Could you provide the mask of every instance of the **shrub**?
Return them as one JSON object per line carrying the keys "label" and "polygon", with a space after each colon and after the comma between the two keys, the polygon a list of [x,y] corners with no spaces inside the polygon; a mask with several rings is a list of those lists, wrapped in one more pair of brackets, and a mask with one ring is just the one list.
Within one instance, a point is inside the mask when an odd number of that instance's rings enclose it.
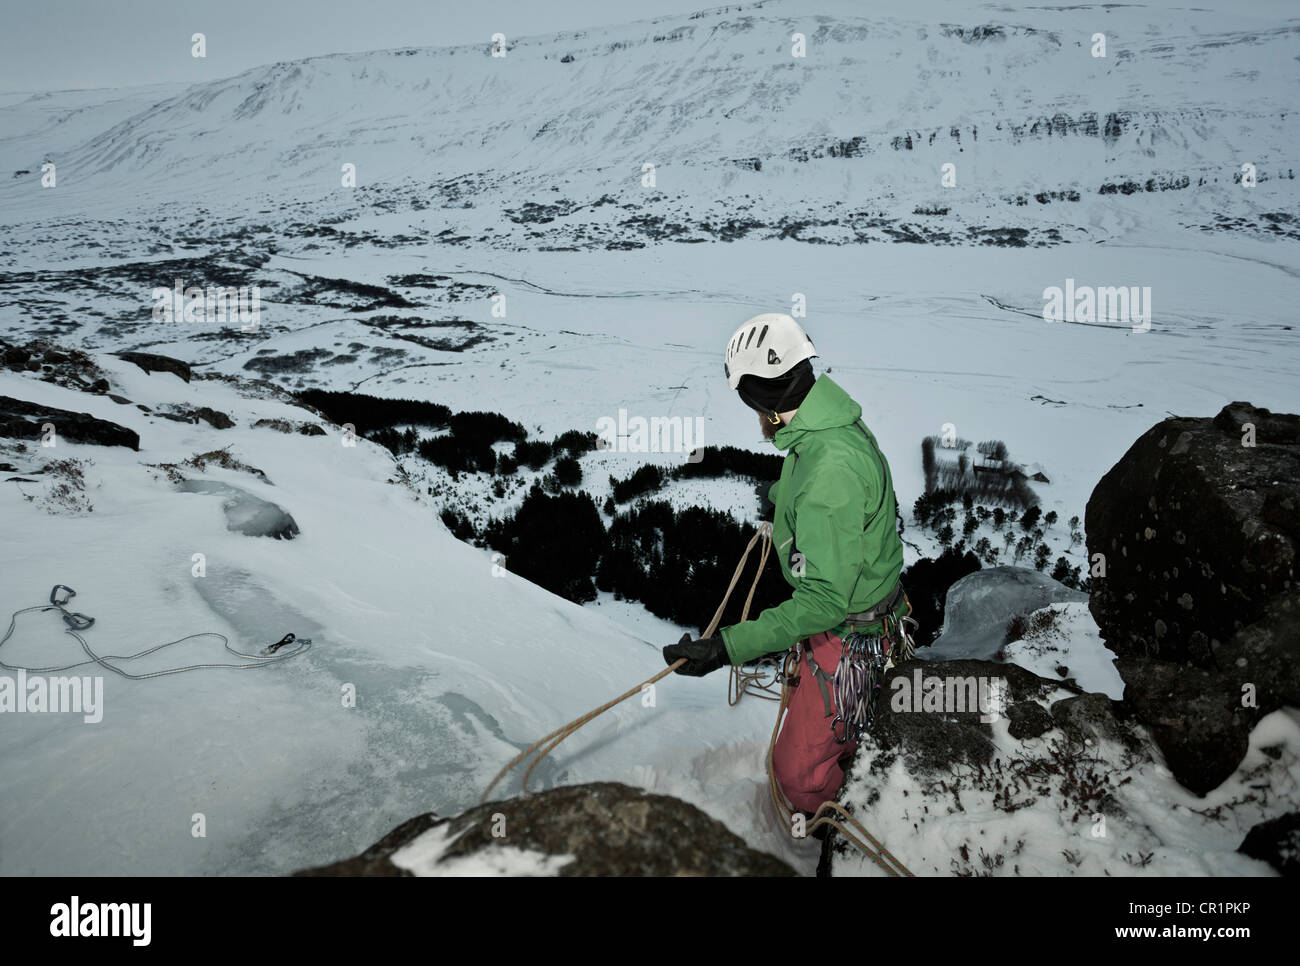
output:
{"label": "shrub", "polygon": [[351,392],[329,391],[318,389],[308,389],[297,393],[297,398],[320,412],[337,425],[351,423],[358,435],[367,435],[374,430],[404,424],[437,428],[445,428],[451,416],[451,410],[445,406],[421,400],[393,399]]}
{"label": "shrub", "polygon": [[490,443],[502,441],[522,441],[526,439],[526,432],[522,426],[497,413],[478,411],[458,412],[450,417],[449,423],[452,434],[466,440],[472,440]]}
{"label": "shrub", "polygon": [[661,487],[664,481],[663,473],[657,465],[647,464],[637,470],[625,480],[619,480],[611,475],[609,479],[613,490],[613,497],[616,503],[623,503],[643,494],[656,491]]}
{"label": "shrub", "polygon": [[473,539],[475,535],[475,530],[471,521],[465,516],[450,508],[444,508],[440,515],[443,522],[457,540],[467,541]]}
{"label": "shrub", "polygon": [[484,542],[507,557],[512,572],[574,602],[583,603],[596,598],[592,574],[610,542],[596,506],[590,495],[568,492],[548,494],[535,482],[515,516],[506,522],[492,521],[484,530]]}
{"label": "shrub", "polygon": [[571,456],[566,456],[557,460],[555,466],[555,476],[560,486],[576,486],[581,483],[583,476],[582,468],[577,459]]}
{"label": "shrub", "polygon": [[417,448],[418,453],[422,458],[448,469],[455,475],[462,471],[471,472],[492,472],[496,464],[496,455],[489,443],[471,440],[465,440],[453,434],[422,439]]}
{"label": "shrub", "polygon": [[598,437],[595,433],[569,430],[556,437],[551,444],[552,451],[557,454],[564,452],[572,455],[595,450]]}
{"label": "shrub", "polygon": [[517,465],[526,465],[534,471],[539,470],[548,462],[551,456],[551,449],[550,444],[543,441],[521,441],[516,444],[514,452],[514,460]]}
{"label": "shrub", "polygon": [[780,474],[783,457],[755,452],[730,446],[705,448],[702,459],[697,463],[686,463],[674,469],[672,475],[674,479],[706,477],[717,477],[730,474],[747,476],[756,480],[776,481]]}
{"label": "shrub", "polygon": [[[609,528],[609,548],[597,571],[597,588],[614,593],[616,597],[640,600],[650,612],[681,625],[704,628],[719,603],[734,570],[737,558],[750,538],[749,528],[736,522],[728,513],[693,506],[677,513],[667,502],[655,501],[639,504],[616,517]],[[790,592],[773,560],[763,571],[749,617],[788,598]],[[754,559],[730,601],[721,621],[724,625],[738,621],[753,573]]]}

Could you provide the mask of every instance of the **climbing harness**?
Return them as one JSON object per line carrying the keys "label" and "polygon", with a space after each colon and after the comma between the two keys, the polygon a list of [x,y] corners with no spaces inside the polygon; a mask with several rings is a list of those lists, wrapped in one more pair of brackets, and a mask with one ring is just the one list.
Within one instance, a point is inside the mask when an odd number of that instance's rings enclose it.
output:
{"label": "climbing harness", "polygon": [[[36,605],[13,612],[8,630],[0,640],[0,649],[14,635],[18,616],[27,612],[58,610],[66,626],[64,631],[77,639],[90,660],[65,665],[35,668],[12,665],[0,661],[0,668],[31,673],[62,672],[94,663],[125,678],[141,680],[200,669],[219,668],[239,669],[260,667],[284,661],[303,653],[312,646],[311,639],[300,639],[291,633],[256,655],[233,649],[225,635],[213,632],[204,632],[187,636],[130,654],[102,656],[94,652],[80,632],[94,626],[95,618],[68,610],[66,606],[76,594],[75,590],[59,583],[52,589],[48,604]],[[248,663],[213,663],[195,664],[138,674],[132,673],[108,662],[136,659],[155,653],[167,647],[201,637],[219,638],[227,651],[241,658],[247,659]],[[297,645],[283,653],[277,653],[288,645]]]}
{"label": "climbing harness", "polygon": [[[829,676],[831,690],[834,696],[835,715],[831,725],[837,743],[857,742],[870,728],[874,720],[875,706],[888,668],[913,658],[915,645],[907,625],[914,627],[918,624],[911,616],[910,599],[907,614],[901,617],[889,613],[880,619],[881,632],[865,634],[852,629],[842,640],[841,654],[833,674]],[[826,674],[816,665],[809,647],[806,659],[826,699]],[[835,727],[844,724],[842,737]]]}
{"label": "climbing harness", "polygon": [[[914,877],[913,873],[884,847],[846,807],[832,800],[824,801],[812,816],[805,816],[803,831],[806,836],[822,826],[838,830],[846,840],[879,866],[889,875],[899,877]],[[770,797],[776,810],[787,828],[795,835],[794,817],[797,811],[785,796],[776,779],[772,762],[777,739],[787,710],[792,687],[798,683],[798,653],[793,648],[786,657],[782,675],[782,692],[777,716],[769,742],[766,761]]]}
{"label": "climbing harness", "polygon": [[[823,826],[836,829],[852,844],[891,876],[913,876],[911,872],[895,857],[843,806],[833,801],[825,801],[803,825],[804,836]],[[536,752],[536,757],[525,771],[521,788],[527,794],[530,776],[541,760],[564,740],[596,717],[670,674],[687,661],[681,658],[637,686],[545,736],[517,755],[501,769],[483,793],[480,802],[485,802],[495,787],[513,768]],[[766,763],[771,799],[786,828],[795,836],[794,809],[778,786],[772,764],[774,747],[788,706],[791,684],[797,681],[798,656],[793,648],[780,661],[780,670],[771,686],[780,682],[779,709],[767,752]],[[763,522],[746,546],[720,604],[702,637],[707,638],[713,635],[754,546],[761,541],[759,563],[741,613],[741,622],[746,619],[772,544],[772,524]],[[729,690],[729,700],[738,680],[748,683],[749,679],[733,677]],[[733,706],[741,695],[736,692]]]}

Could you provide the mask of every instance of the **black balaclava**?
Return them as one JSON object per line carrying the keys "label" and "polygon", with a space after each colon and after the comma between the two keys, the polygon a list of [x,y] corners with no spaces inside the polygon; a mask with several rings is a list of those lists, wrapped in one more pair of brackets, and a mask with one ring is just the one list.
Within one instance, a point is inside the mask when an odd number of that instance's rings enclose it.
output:
{"label": "black balaclava", "polygon": [[780,421],[772,418],[775,414],[797,409],[809,392],[816,380],[810,361],[805,359],[801,361],[787,373],[773,378],[764,378],[749,374],[742,376],[737,387],[738,394],[747,405],[765,415],[774,422]]}

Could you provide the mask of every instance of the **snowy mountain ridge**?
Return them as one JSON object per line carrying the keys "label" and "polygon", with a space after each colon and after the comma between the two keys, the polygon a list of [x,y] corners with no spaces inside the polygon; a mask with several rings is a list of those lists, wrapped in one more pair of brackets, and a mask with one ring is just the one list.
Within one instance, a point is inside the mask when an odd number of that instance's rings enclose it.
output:
{"label": "snowy mountain ridge", "polygon": [[[542,236],[553,246],[603,249],[631,226],[645,241],[788,237],[831,244],[919,240],[951,244],[1041,244],[1100,239],[1171,218],[1205,230],[1294,231],[1295,224],[1259,218],[1295,205],[1294,163],[1300,125],[1280,94],[1300,82],[1300,23],[1203,10],[1178,10],[1179,26],[1167,27],[1170,11],[1148,7],[1041,8],[1015,13],[930,2],[898,12],[864,14],[858,5],[827,0],[814,6],[770,1],[581,32],[510,39],[501,58],[488,45],[339,54],[257,68],[227,79],[193,85],[114,122],[81,104],[48,123],[53,104],[23,101],[1,108],[0,166],[25,175],[0,179],[0,201],[12,220],[112,217],[143,209],[165,222],[176,200],[204,199],[197,224],[211,241],[263,216],[292,215],[343,225],[372,209],[387,211],[411,244],[466,239],[512,248]],[[1254,164],[1261,187],[1256,204],[1238,183],[1242,163]],[[56,162],[60,189],[38,191],[43,161]],[[356,165],[356,190],[341,187],[344,164]],[[1091,55],[1097,32],[1106,34],[1107,56]],[[806,57],[792,56],[794,34],[806,38]],[[655,166],[653,185],[642,185],[645,164]]]}

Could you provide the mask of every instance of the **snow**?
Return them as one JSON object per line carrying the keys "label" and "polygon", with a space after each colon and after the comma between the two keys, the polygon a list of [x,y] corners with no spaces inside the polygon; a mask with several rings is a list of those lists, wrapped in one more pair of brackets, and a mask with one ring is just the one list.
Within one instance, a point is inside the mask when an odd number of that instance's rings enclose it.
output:
{"label": "snow", "polygon": [[[1049,680],[1062,678],[1057,668],[1067,668],[1067,676],[1086,691],[1103,693],[1115,700],[1123,699],[1124,683],[1114,664],[1115,654],[1107,648],[1089,611],[1087,601],[1080,601],[1046,607],[1029,615],[1030,632],[1024,638],[1010,642],[1004,648],[1004,659]],[[1032,630],[1036,615],[1044,611],[1053,617],[1052,623],[1041,630]]]}
{"label": "snow", "polygon": [[455,840],[449,837],[448,827],[444,824],[428,830],[390,856],[392,863],[418,876],[486,877],[491,876],[554,876],[574,859],[569,855],[555,856],[540,852],[501,844],[480,849],[467,856],[446,857],[445,853]]}
{"label": "snow", "polygon": [[[86,509],[58,500],[45,482],[0,488],[0,614],[44,601],[55,582],[75,587],[98,653],[126,653],[202,631],[227,635],[238,650],[255,653],[290,631],[315,643],[307,654],[264,669],[193,672],[140,682],[104,675],[104,719],[28,714],[0,726],[0,760],[10,792],[0,799],[0,875],[278,874],[356,854],[412,815],[470,807],[503,763],[536,739],[662,669],[659,648],[688,632],[607,596],[581,608],[523,581],[445,531],[425,486],[448,478],[409,459],[417,485],[402,486],[394,459],[374,445],[249,428],[257,418],[317,421],[284,401],[243,396],[224,381],[146,373],[107,354],[130,346],[191,360],[197,373],[248,376],[259,353],[330,349],[331,365],[281,380],[500,411],[545,438],[619,414],[705,419],[707,444],[759,448],[754,417],[724,387],[719,350],[740,320],[805,299],[822,370],[856,398],[890,463],[904,513],[923,489],[918,443],[951,423],[968,440],[1005,439],[1014,460],[1052,468],[1035,492],[1064,520],[1083,511],[1093,486],[1140,434],[1168,413],[1209,416],[1238,397],[1277,411],[1298,411],[1300,264],[1294,241],[1257,227],[1260,213],[1296,210],[1297,117],[1277,95],[1300,80],[1288,3],[1227,3],[1010,9],[921,0],[898,12],[822,0],[815,15],[793,1],[515,41],[504,63],[470,47],[319,57],[202,84],[0,98],[1,336],[19,342],[43,332],[94,352],[120,394],[151,407],[209,406],[235,419],[232,431],[178,422],[0,370],[0,393],[111,419],[140,433],[141,452],[68,444],[0,455],[27,472],[54,456],[84,460]],[[1231,852],[1252,822],[1296,806],[1297,723],[1289,710],[1263,719],[1239,774],[1202,802],[1157,773],[1136,776],[1104,840],[1044,804],[1005,815],[972,790],[946,821],[917,821],[923,783],[896,768],[867,825],[916,870],[950,875],[959,845],[1006,839],[1025,874],[1268,874],[1266,867]],[[609,779],[684,798],[805,873],[815,869],[819,844],[790,840],[771,811],[763,762],[776,708],[756,699],[728,708],[724,675],[660,681],[651,704],[629,700],[571,737],[533,775],[538,787]],[[839,220],[808,236],[838,243],[858,214],[923,222],[915,207],[950,206],[955,233],[972,224],[1063,231],[1056,247],[813,244],[788,238],[606,250],[628,208],[696,226],[735,217]],[[146,320],[152,286],[200,280],[174,260],[209,257],[249,283],[266,282],[261,328]],[[302,530],[287,542],[230,531],[221,500],[181,493],[155,467],[223,447],[267,478],[215,466],[187,475],[283,508]],[[1042,322],[1043,290],[1072,278],[1082,284],[1151,286],[1155,313],[1149,333]],[[1056,637],[1008,644],[1012,658],[1050,679],[1062,663],[1079,684],[1117,697],[1119,682],[1084,608],[1064,606]],[[457,299],[404,287],[413,308],[376,308],[348,293],[307,303],[286,298],[309,275],[396,288],[393,277],[417,272],[478,286]],[[366,324],[386,315],[474,321],[492,339],[458,352],[423,348]],[[1011,129],[1055,114],[1132,112],[1132,131],[1117,140],[1019,137]],[[23,619],[4,659],[47,666],[84,657],[52,614]],[[663,494],[677,507],[701,500],[753,523],[753,487],[727,479],[675,482]],[[583,486],[603,501],[609,477],[674,455],[585,453]],[[1186,173],[1196,188],[1128,197],[1098,194],[1101,181]],[[493,502],[490,478],[461,475],[454,501],[507,513],[523,491]],[[160,651],[151,667],[226,659],[214,636]],[[861,136],[870,149],[861,157],[791,161],[788,150]],[[940,26],[990,21],[1009,28],[1005,40],[965,44]],[[158,270],[80,285],[62,272],[136,263]],[[493,870],[555,872],[537,857],[503,852],[485,861]],[[546,223],[510,221],[527,203],[583,205]],[[1253,769],[1268,769],[1280,798],[1263,808],[1247,801]],[[1081,202],[1015,205],[1015,196],[1072,187]],[[806,64],[788,62],[793,29],[818,39]],[[1246,157],[1269,177],[1249,192],[1232,179]],[[405,860],[426,870],[445,845],[433,836]],[[1113,54],[1095,61],[1080,44],[1102,28]],[[938,544],[909,524],[908,563]],[[58,188],[38,188],[45,156],[58,161]],[[1061,858],[1060,836],[1079,836],[1078,866]],[[958,163],[959,188],[939,187],[939,165]],[[341,162],[358,164],[359,188],[339,187]],[[639,186],[646,158],[658,162],[656,190]],[[348,356],[351,342],[408,356]],[[1221,216],[1250,222],[1238,230],[1201,230]],[[926,144],[919,131],[980,130]],[[1241,799],[1219,822],[1196,813]],[[890,138],[913,133],[913,151],[891,149]],[[764,154],[761,172],[731,161]]]}
{"label": "snow", "polygon": [[[992,723],[997,779],[990,764],[978,775],[968,768],[929,778],[908,772],[901,757],[887,770],[888,794],[872,802],[861,776],[868,765],[861,753],[845,786],[858,806],[855,816],[915,875],[1072,876],[1237,876],[1274,874],[1267,865],[1235,851],[1252,825],[1286,810],[1274,795],[1293,803],[1300,788],[1300,712],[1287,708],[1264,717],[1252,732],[1249,751],[1234,775],[1202,799],[1182,788],[1162,765],[1135,765],[1119,745],[1104,739],[1081,752],[1051,743],[1050,734],[1022,743],[1009,737],[1007,719]],[[1034,797],[1014,782],[1011,808],[998,795],[1025,756],[1050,763],[1056,771],[1045,782],[1051,792]],[[1078,787],[1065,785],[1060,773],[1068,770],[1109,786],[1115,803],[1104,806],[1070,800]],[[883,875],[882,869],[851,853],[835,859],[835,875]],[[1025,775],[1042,776],[1043,769],[1025,769]]]}

